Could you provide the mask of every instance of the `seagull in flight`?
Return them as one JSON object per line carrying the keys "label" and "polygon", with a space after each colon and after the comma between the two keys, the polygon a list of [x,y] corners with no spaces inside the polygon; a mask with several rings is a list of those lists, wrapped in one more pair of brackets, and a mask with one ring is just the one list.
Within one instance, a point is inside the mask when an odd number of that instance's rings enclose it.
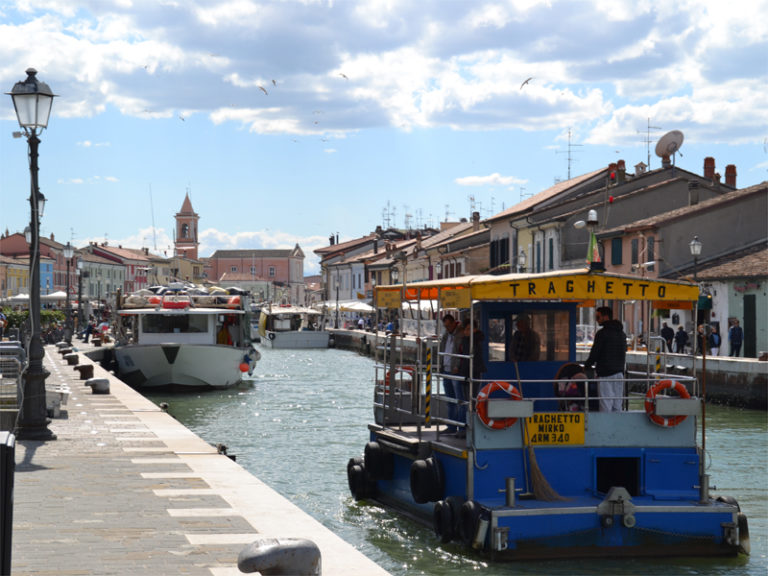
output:
{"label": "seagull in flight", "polygon": [[262,91],[263,91],[265,95],[268,95],[268,93],[266,89],[263,86],[259,85],[258,84],[258,88]]}
{"label": "seagull in flight", "polygon": [[529,77],[521,84],[520,89],[521,89],[530,82],[533,78],[534,77]]}
{"label": "seagull in flight", "polygon": [[271,81],[274,87],[275,86],[276,88],[277,84],[276,80],[272,79]]}
{"label": "seagull in flight", "polygon": [[339,73],[339,76],[343,77],[346,80],[348,80],[348,76],[347,75],[343,73]]}

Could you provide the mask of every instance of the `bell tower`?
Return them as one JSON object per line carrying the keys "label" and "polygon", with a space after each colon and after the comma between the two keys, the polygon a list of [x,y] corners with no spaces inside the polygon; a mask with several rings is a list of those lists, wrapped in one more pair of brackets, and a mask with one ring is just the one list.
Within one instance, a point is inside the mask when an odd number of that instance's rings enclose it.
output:
{"label": "bell tower", "polygon": [[175,251],[177,255],[196,260],[198,257],[198,224],[199,216],[193,209],[187,192],[181,209],[175,216],[176,225],[175,232]]}

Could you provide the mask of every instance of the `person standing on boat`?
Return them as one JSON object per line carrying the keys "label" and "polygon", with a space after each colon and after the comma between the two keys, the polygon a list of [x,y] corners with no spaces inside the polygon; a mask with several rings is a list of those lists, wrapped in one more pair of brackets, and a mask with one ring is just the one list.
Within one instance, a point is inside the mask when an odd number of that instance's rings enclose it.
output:
{"label": "person standing on boat", "polygon": [[[445,331],[440,341],[441,363],[442,372],[446,375],[458,375],[460,366],[459,360],[456,356],[461,349],[463,335],[460,326],[451,314],[447,314],[443,319],[443,324]],[[448,419],[455,421],[462,421],[461,417],[464,410],[458,404],[464,401],[462,386],[462,381],[443,376],[443,384],[446,395],[457,402],[448,404]],[[454,435],[458,430],[455,425],[449,425],[444,432]]]}
{"label": "person standing on boat", "polygon": [[624,393],[624,373],[626,358],[626,337],[622,325],[619,321],[612,318],[612,309],[608,307],[598,307],[596,311],[596,321],[602,328],[596,332],[591,351],[584,365],[590,368],[594,366],[598,379],[599,408],[601,412],[621,411]]}
{"label": "person standing on boat", "polygon": [[516,317],[516,327],[517,329],[513,335],[510,350],[510,360],[518,362],[539,360],[541,344],[539,335],[531,327],[531,319],[528,314],[522,313]]}

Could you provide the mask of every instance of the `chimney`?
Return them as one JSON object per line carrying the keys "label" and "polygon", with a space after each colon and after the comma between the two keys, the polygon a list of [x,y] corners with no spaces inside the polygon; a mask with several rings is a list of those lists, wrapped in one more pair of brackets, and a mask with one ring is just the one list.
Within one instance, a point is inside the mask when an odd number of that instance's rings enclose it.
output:
{"label": "chimney", "polygon": [[667,169],[671,167],[670,155],[666,154],[662,156],[662,168]]}
{"label": "chimney", "polygon": [[148,255],[149,253],[149,252],[147,247],[144,247],[143,250],[145,255]]}
{"label": "chimney", "polygon": [[713,179],[713,186],[715,190],[720,190],[721,176],[719,172],[715,172]]}
{"label": "chimney", "polygon": [[332,246],[335,244],[334,240],[334,236],[332,233],[329,237],[329,245]]}
{"label": "chimney", "polygon": [[623,184],[626,179],[626,165],[624,160],[619,160],[617,163],[617,184]]}
{"label": "chimney", "polygon": [[736,189],[737,185],[736,181],[737,173],[736,167],[734,164],[730,164],[726,166],[725,173],[725,181],[726,185]]}
{"label": "chimney", "polygon": [[472,213],[472,217],[473,231],[475,232],[479,230],[480,218],[480,214],[477,210]]}
{"label": "chimney", "polygon": [[645,163],[641,162],[635,165],[635,176],[645,173],[647,167]]}
{"label": "chimney", "polygon": [[689,206],[693,206],[698,204],[699,200],[699,181],[689,180],[688,184]]}
{"label": "chimney", "polygon": [[704,160],[704,172],[703,174],[706,179],[710,180],[714,180],[715,168],[715,159],[712,157],[706,157]]}
{"label": "chimney", "polygon": [[337,233],[335,237],[335,243],[338,244],[339,242],[339,234]]}
{"label": "chimney", "polygon": [[373,240],[373,252],[374,254],[378,254],[378,240],[377,238]]}

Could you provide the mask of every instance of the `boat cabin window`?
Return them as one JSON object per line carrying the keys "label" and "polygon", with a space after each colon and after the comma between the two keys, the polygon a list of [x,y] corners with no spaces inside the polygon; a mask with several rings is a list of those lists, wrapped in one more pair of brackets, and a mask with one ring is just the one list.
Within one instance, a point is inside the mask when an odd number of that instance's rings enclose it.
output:
{"label": "boat cabin window", "polygon": [[205,315],[144,315],[142,318],[142,331],[145,333],[204,333],[208,331],[208,317]]}
{"label": "boat cabin window", "polygon": [[488,319],[489,361],[494,362],[510,362],[565,361],[569,359],[569,341],[570,337],[569,314],[568,310],[546,310],[528,309],[513,313],[492,313]]}

